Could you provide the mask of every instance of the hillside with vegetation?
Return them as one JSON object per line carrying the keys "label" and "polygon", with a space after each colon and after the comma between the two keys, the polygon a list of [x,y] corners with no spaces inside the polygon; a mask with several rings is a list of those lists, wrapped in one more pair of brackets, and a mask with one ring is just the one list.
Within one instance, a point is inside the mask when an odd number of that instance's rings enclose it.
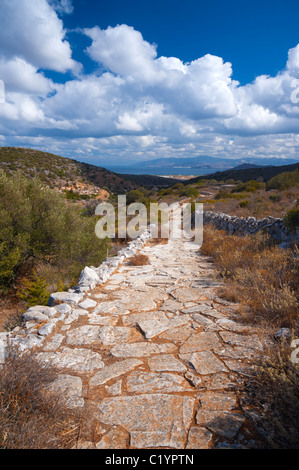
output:
{"label": "hillside with vegetation", "polygon": [[[177,289],[187,306],[186,290],[198,295],[198,275],[203,276],[206,291],[212,288],[221,316],[225,307],[234,312],[234,321],[222,322],[225,330],[232,328],[232,332],[220,331],[224,336],[229,335],[240,340],[239,333],[255,329],[267,346],[262,358],[256,350],[254,370],[248,372],[242,393],[252,409],[257,410],[258,438],[265,447],[298,448],[299,377],[297,365],[290,362],[290,340],[299,336],[299,261],[297,245],[282,249],[265,233],[241,236],[220,230],[211,225],[204,224],[204,242],[199,252],[192,252],[194,259],[185,256],[182,246],[169,245],[166,239],[151,240],[143,253],[127,259],[128,268],[142,270],[141,278],[123,272],[117,274],[117,287],[112,283],[105,294],[113,302],[114,291],[119,303],[119,276],[123,276],[123,291],[126,307],[142,310],[144,303],[151,301],[150,294],[144,295],[143,279],[148,276],[149,286],[158,286],[159,295],[175,279],[183,289]],[[100,198],[107,200],[117,208],[117,189],[94,185],[90,166],[42,152],[34,154],[9,149],[1,160],[0,179],[0,330],[12,332],[23,328],[22,315],[31,305],[47,305],[50,293],[66,290],[75,285],[83,266],[98,266],[107,256],[112,257],[126,240],[100,240],[95,235],[96,216],[93,211]],[[34,445],[38,448],[53,447],[73,447],[83,423],[83,417],[61,407],[55,395],[51,399],[42,392],[53,379],[51,369],[42,367],[27,354],[25,362],[13,354],[0,371],[0,448],[19,448]],[[122,187],[127,197],[127,204],[142,202],[148,209],[151,202],[191,202],[193,210],[196,202],[204,203],[204,209],[244,217],[281,217],[293,232],[299,227],[299,169],[283,171],[264,181],[259,177],[247,180],[202,178],[184,182],[166,181],[165,187],[143,186],[141,178],[135,185]],[[205,310],[193,320],[204,321],[204,332],[201,325],[198,335],[211,338],[209,313],[211,308],[208,304]],[[189,340],[189,331],[184,322],[175,328],[179,343]],[[251,334],[242,337],[243,359],[249,350],[245,344],[253,340]],[[286,341],[274,336],[279,331],[287,332]],[[90,429],[90,417],[85,413],[86,429]],[[193,275],[196,280],[194,287],[187,287]],[[157,269],[157,275],[145,270],[150,263],[150,269]],[[152,346],[155,340],[148,342],[141,335],[139,339]],[[276,341],[268,347],[268,339],[276,337]],[[106,285],[101,285],[98,292],[102,295]],[[98,169],[101,175],[105,175],[105,169]],[[217,320],[217,332],[222,321]],[[36,326],[41,329],[46,325],[41,323]],[[161,277],[161,258],[164,263]],[[132,289],[136,280],[137,290]],[[135,303],[139,291],[140,300]],[[123,180],[130,182],[128,175]],[[102,437],[93,434],[93,439]],[[175,303],[171,297],[169,305]],[[124,412],[121,405],[119,415]]]}
{"label": "hillside with vegetation", "polygon": [[18,170],[28,178],[38,177],[41,181],[50,187],[63,192],[72,192],[81,195],[83,200],[97,197],[100,190],[104,190],[110,193],[122,194],[130,190],[135,189],[142,185],[147,187],[151,186],[164,187],[172,184],[174,180],[156,176],[145,175],[144,177],[140,175],[120,175],[112,172],[104,168],[49,153],[28,148],[0,147],[0,168],[9,174],[13,174]]}
{"label": "hillside with vegetation", "polygon": [[[223,171],[219,171],[208,175],[208,179],[213,179],[217,181],[226,181],[232,179],[238,181],[246,182],[252,180],[258,180],[267,181],[270,179],[283,172],[292,172],[299,168],[299,163],[289,165],[273,166],[259,167],[238,169],[234,169]],[[189,181],[196,182],[201,180],[203,178],[200,176]]]}
{"label": "hillside with vegetation", "polygon": [[54,290],[65,290],[75,285],[82,268],[86,265],[99,265],[107,255],[110,245],[109,240],[101,240],[95,236],[95,223],[93,217],[85,214],[80,205],[65,198],[65,196],[48,187],[37,178],[27,178],[19,172],[10,176],[0,169],[0,216],[1,220],[0,233],[0,297],[2,322],[7,320],[10,325],[15,321],[9,314],[17,311],[21,312],[26,306],[40,304],[46,306],[50,292]]}

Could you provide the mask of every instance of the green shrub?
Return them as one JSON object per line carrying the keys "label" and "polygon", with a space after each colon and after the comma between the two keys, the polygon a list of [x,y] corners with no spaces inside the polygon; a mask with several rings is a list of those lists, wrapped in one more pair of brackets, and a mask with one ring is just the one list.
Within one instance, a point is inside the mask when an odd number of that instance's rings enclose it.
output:
{"label": "green shrub", "polygon": [[95,234],[95,219],[90,217],[83,217],[78,206],[65,200],[64,196],[45,186],[37,179],[28,180],[18,173],[13,176],[8,176],[0,170],[0,216],[1,220],[0,233],[0,291],[11,287],[22,267],[33,266],[41,260],[68,269],[70,276],[78,276],[84,265],[99,264],[107,254],[108,241],[98,239]]}
{"label": "green shrub", "polygon": [[277,175],[270,179],[267,183],[266,188],[267,190],[274,189],[288,189],[294,187],[299,186],[299,171],[298,169],[292,172],[284,172]]}
{"label": "green shrub", "polygon": [[241,201],[239,204],[240,208],[247,208],[249,204],[249,200],[243,200],[245,201]]}
{"label": "green shrub", "polygon": [[199,192],[197,188],[191,187],[187,187],[183,190],[182,190],[180,195],[183,196],[189,197],[191,198],[195,198],[199,196]]}
{"label": "green shrub", "polygon": [[127,205],[137,202],[141,202],[144,196],[144,193],[139,190],[132,190],[126,193],[126,201]]}
{"label": "green shrub", "polygon": [[20,288],[18,290],[18,295],[17,293],[19,299],[25,301],[28,306],[41,305],[47,305],[49,297],[49,293],[47,289],[47,285],[45,280],[39,277],[35,271],[29,279],[29,277],[22,279]]}
{"label": "green shrub", "polygon": [[215,194],[215,199],[219,200],[220,199],[224,199],[232,197],[232,194],[228,191],[224,189],[220,189],[216,195]]}
{"label": "green shrub", "polygon": [[289,228],[292,230],[295,230],[298,226],[299,228],[299,208],[294,208],[289,211],[288,212],[284,218],[284,224]]}
{"label": "green shrub", "polygon": [[171,189],[176,190],[183,190],[184,188],[184,184],[182,183],[177,183],[171,187],[173,188]]}
{"label": "green shrub", "polygon": [[282,196],[278,194],[274,194],[269,196],[269,200],[271,200],[273,202],[280,202],[282,200]]}
{"label": "green shrub", "polygon": [[232,192],[244,192],[242,191],[249,192],[256,192],[256,191],[261,189],[265,189],[266,185],[265,183],[256,181],[255,180],[251,180],[244,183],[241,183],[237,184],[235,188],[233,188]]}

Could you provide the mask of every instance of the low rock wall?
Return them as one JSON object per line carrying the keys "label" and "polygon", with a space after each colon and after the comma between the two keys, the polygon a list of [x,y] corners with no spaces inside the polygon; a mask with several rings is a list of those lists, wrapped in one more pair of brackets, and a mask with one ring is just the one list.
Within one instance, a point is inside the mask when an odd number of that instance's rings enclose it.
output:
{"label": "low rock wall", "polygon": [[243,218],[222,213],[217,213],[210,211],[204,211],[203,218],[204,223],[211,223],[218,229],[226,231],[232,234],[242,235],[249,234],[255,234],[262,231],[266,232],[278,243],[286,246],[294,240],[297,236],[297,234],[291,234],[287,227],[284,224],[282,218],[276,218],[269,216],[267,218],[257,219],[253,217],[245,217]]}
{"label": "low rock wall", "polygon": [[[135,255],[140,248],[151,238],[150,225],[142,234],[135,239],[129,242],[127,246],[121,249],[116,256],[106,258],[99,267],[87,266],[82,270],[77,286],[65,292],[58,292],[50,294],[47,307],[38,305],[29,308],[22,316],[22,325],[9,332],[0,333],[0,366],[4,363],[6,357],[9,343],[12,347],[17,347],[20,352],[26,351],[36,346],[40,346],[48,335],[52,332],[57,322],[63,319],[72,310],[70,305],[76,306],[84,299],[84,293],[94,289],[97,285],[104,284],[112,275],[121,263],[127,259]],[[44,325],[39,327],[40,323]]]}

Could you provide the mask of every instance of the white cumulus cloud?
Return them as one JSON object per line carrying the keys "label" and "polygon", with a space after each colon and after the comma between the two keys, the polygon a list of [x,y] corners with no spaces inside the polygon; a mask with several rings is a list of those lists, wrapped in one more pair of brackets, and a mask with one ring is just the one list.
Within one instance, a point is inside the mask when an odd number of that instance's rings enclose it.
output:
{"label": "white cumulus cloud", "polygon": [[[77,73],[81,67],[72,58],[71,46],[66,40],[63,22],[56,13],[72,13],[73,5],[71,1],[21,0],[2,0],[0,22],[0,78],[6,85],[5,103],[0,103],[0,135],[5,136],[13,143],[33,139],[41,149],[43,143],[58,154],[60,147],[65,154],[73,152],[78,155],[102,153],[121,158],[132,155],[149,158],[160,156],[197,156],[199,152],[208,155],[234,156],[287,155],[299,149],[299,100],[291,98],[299,96],[299,45],[289,50],[285,68],[275,76],[263,75],[243,87],[232,78],[233,64],[209,53],[190,62],[184,62],[178,58],[158,56],[158,46],[145,40],[140,32],[125,24],[102,29],[98,26],[81,30],[92,41],[86,52],[98,68],[91,74]],[[55,83],[46,77],[46,69],[61,72],[72,71],[76,74],[65,83]]]}
{"label": "white cumulus cloud", "polygon": [[39,69],[47,69],[61,72],[65,72],[69,70],[78,71],[79,65],[73,60],[70,45],[65,39],[65,32],[62,21],[54,10],[46,0],[1,0],[0,29],[0,55],[10,59],[14,57],[22,58]]}

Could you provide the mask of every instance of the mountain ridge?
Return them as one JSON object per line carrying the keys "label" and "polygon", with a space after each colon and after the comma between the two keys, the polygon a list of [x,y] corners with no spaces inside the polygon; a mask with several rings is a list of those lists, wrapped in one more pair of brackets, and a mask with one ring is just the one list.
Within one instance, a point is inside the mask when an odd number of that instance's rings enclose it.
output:
{"label": "mountain ridge", "polygon": [[106,189],[110,192],[121,193],[135,189],[141,186],[149,187],[156,186],[159,188],[167,187],[171,184],[175,184],[176,180],[158,176],[144,175],[144,179],[141,175],[121,175],[102,167],[49,153],[28,148],[18,147],[0,147],[0,168],[11,174],[16,171],[20,171],[27,177],[31,178],[37,176],[45,183],[51,187],[60,188],[69,187],[76,182],[83,183],[95,188],[102,188]]}
{"label": "mountain ridge", "polygon": [[128,166],[130,168],[147,168],[145,169],[165,167],[170,169],[179,167],[194,169],[203,168],[207,169],[224,170],[232,169],[239,165],[248,164],[260,166],[278,166],[299,163],[299,159],[294,159],[290,158],[284,159],[276,157],[266,158],[243,158],[235,159],[219,157],[200,156],[187,158],[189,157],[161,158],[142,162],[142,166],[140,163],[135,163]]}

